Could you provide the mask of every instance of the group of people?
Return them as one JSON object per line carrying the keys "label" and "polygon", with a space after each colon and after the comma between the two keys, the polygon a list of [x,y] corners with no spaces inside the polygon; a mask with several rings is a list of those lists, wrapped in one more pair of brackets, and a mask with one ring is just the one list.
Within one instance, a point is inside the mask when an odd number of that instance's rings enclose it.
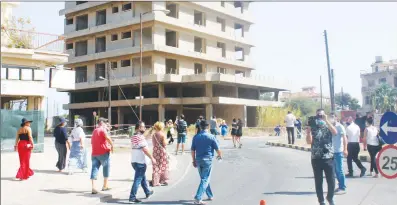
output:
{"label": "group of people", "polygon": [[[373,124],[373,119],[370,115],[365,118],[365,126],[363,130],[355,123],[352,117],[347,118],[346,129],[340,122],[335,114],[331,113],[328,118],[323,109],[319,109],[316,116],[309,118],[306,131],[307,132],[306,139],[307,143],[311,145],[311,159],[314,175],[316,192],[320,205],[325,205],[325,201],[323,193],[323,174],[324,172],[328,186],[328,190],[326,198],[330,205],[334,205],[334,195],[346,194],[346,177],[353,177],[353,173],[352,160],[356,163],[360,170],[360,177],[364,177],[367,170],[362,164],[358,158],[360,150],[360,136],[363,136],[364,151],[368,148],[371,160],[370,176],[379,177],[375,161],[375,157],[382,147],[383,143],[378,134],[379,130]],[[347,157],[348,173],[345,175],[343,168],[343,157]],[[335,175],[339,184],[335,190]]]}

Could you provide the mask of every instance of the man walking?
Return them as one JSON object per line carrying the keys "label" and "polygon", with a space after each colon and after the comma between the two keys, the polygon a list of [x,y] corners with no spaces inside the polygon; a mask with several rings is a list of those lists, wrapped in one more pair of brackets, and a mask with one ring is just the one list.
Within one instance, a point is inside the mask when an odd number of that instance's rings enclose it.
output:
{"label": "man walking", "polygon": [[214,150],[216,150],[218,159],[222,159],[222,154],[219,148],[218,142],[214,136],[208,133],[209,122],[203,120],[200,122],[201,130],[199,134],[195,135],[193,139],[191,148],[192,154],[193,166],[197,168],[200,176],[200,184],[197,191],[195,198],[194,204],[206,204],[202,200],[202,196],[204,192],[208,195],[208,200],[213,200],[213,194],[210,185],[210,180],[212,169],[212,162],[214,155]]}
{"label": "man walking", "polygon": [[[285,118],[285,120],[288,136],[288,144],[294,144],[295,141],[294,130],[296,118],[292,113],[291,111],[288,111],[288,113]],[[291,138],[292,136],[292,140]]]}
{"label": "man walking", "polygon": [[154,194],[154,191],[149,190],[149,187],[147,183],[146,176],[146,172],[148,161],[148,157],[152,161],[152,165],[156,163],[156,161],[150,153],[147,142],[143,134],[144,134],[146,129],[145,122],[139,121],[135,126],[136,133],[132,136],[131,141],[131,149],[132,147],[131,156],[131,164],[135,172],[134,179],[129,198],[129,203],[141,203],[141,200],[137,199],[136,195],[139,187],[141,185],[143,189],[147,199]]}
{"label": "man walking", "polygon": [[344,126],[337,122],[337,117],[335,114],[331,114],[330,118],[330,122],[334,125],[337,131],[337,134],[332,136],[334,137],[332,139],[334,151],[334,162],[336,179],[338,180],[338,187],[335,191],[335,195],[341,195],[346,193],[346,188],[345,177],[343,169],[343,159],[344,155],[346,157],[348,153],[347,148],[347,143],[346,132]]}
{"label": "man walking", "polygon": [[213,116],[211,120],[210,121],[210,133],[216,137],[218,133],[217,132],[218,124],[216,120],[216,116]]}
{"label": "man walking", "polygon": [[91,140],[92,148],[92,169],[91,173],[92,189],[92,194],[96,194],[99,192],[95,188],[94,182],[97,178],[97,176],[100,166],[103,166],[103,173],[104,181],[102,191],[107,191],[111,189],[108,186],[108,180],[110,169],[110,152],[113,152],[113,143],[111,139],[107,133],[106,123],[108,120],[104,118],[98,118],[98,126],[93,132]]}
{"label": "man walking", "polygon": [[177,122],[177,128],[178,136],[177,140],[176,155],[178,155],[179,147],[180,143],[182,147],[182,154],[184,154],[185,145],[186,141],[187,129],[187,124],[185,120],[183,119],[185,118],[183,114],[182,114]]}
{"label": "man walking", "polygon": [[347,134],[348,142],[348,148],[347,146],[348,154],[347,159],[348,171],[349,173],[345,176],[349,177],[353,177],[353,169],[352,162],[353,160],[361,171],[360,176],[361,177],[365,176],[366,169],[358,158],[360,150],[360,127],[354,122],[352,117],[349,117],[347,121],[346,136]]}
{"label": "man walking", "polygon": [[323,192],[323,171],[325,175],[328,186],[327,199],[330,205],[335,205],[334,200],[333,202],[335,184],[334,171],[333,151],[332,136],[337,134],[337,130],[328,120],[323,109],[318,109],[316,117],[310,117],[308,121],[306,142],[311,145],[311,161],[313,169],[315,182],[315,186],[318,199],[320,205],[325,205],[325,202]]}

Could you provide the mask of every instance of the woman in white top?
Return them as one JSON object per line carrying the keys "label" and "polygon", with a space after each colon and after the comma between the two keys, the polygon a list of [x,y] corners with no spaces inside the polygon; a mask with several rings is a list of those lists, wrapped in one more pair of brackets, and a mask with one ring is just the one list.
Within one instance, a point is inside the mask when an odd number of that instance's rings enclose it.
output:
{"label": "woman in white top", "polygon": [[86,137],[84,131],[82,127],[84,122],[80,119],[76,119],[75,123],[75,127],[72,131],[70,136],[71,146],[69,160],[69,174],[73,174],[74,169],[79,168],[77,169],[81,169],[84,172],[86,172],[87,166],[87,152],[84,143]]}
{"label": "woman in white top", "polygon": [[367,148],[370,155],[371,163],[370,172],[370,176],[372,176],[372,172],[375,171],[375,173],[374,177],[377,178],[378,176],[378,170],[376,164],[376,154],[380,151],[381,147],[379,143],[378,136],[379,131],[378,130],[374,125],[373,127],[373,119],[371,118],[367,118],[366,122],[366,126],[367,126],[364,132],[364,141],[367,145]]}

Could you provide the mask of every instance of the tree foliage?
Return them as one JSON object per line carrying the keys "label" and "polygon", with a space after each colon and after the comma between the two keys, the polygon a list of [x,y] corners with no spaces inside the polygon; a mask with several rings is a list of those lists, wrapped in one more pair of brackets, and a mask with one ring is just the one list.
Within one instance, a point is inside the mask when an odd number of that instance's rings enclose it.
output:
{"label": "tree foliage", "polygon": [[389,85],[384,83],[377,88],[376,89],[372,94],[371,99],[372,97],[372,102],[373,108],[377,109],[378,110],[382,113],[386,112],[387,111],[391,111],[395,112],[396,110],[397,94],[397,90]]}
{"label": "tree foliage", "polygon": [[335,103],[338,109],[338,110],[342,110],[342,104],[344,109],[346,109],[346,108],[350,110],[357,110],[362,107],[359,104],[359,103],[358,99],[354,98],[348,93],[343,93],[343,95],[342,97],[342,93],[339,93],[335,94]]}
{"label": "tree foliage", "polygon": [[279,107],[265,106],[263,107],[257,107],[258,125],[260,127],[273,127],[284,123],[285,116],[287,115],[288,111],[292,111],[295,116],[300,117],[301,113],[300,109],[292,109],[292,107]]}
{"label": "tree foliage", "polygon": [[[11,19],[6,20],[4,24],[1,25],[2,38],[3,37],[7,39],[7,47],[12,48],[21,48],[32,49],[34,46],[32,42],[33,42],[33,37],[31,32],[34,32],[35,29],[31,26],[31,23],[30,19],[28,19],[12,17]],[[20,32],[22,31],[27,31],[25,32]]]}

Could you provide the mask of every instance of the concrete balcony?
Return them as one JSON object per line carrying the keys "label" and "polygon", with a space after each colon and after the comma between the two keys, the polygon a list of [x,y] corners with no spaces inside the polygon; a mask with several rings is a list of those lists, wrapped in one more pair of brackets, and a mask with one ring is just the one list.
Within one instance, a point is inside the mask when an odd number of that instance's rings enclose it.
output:
{"label": "concrete balcony", "polygon": [[69,2],[65,2],[65,9],[63,9],[59,11],[59,15],[62,16],[67,14],[72,13],[83,10],[93,7],[102,5],[110,2],[104,1],[90,1],[83,4],[76,5],[76,2],[72,1]]}
{"label": "concrete balcony", "polygon": [[362,87],[361,90],[363,93],[372,92],[377,88],[374,86],[372,87]]}
{"label": "concrete balcony", "polygon": [[[242,13],[238,11],[235,9],[233,9],[222,7],[219,1],[217,2],[204,2],[199,1],[195,2],[188,2],[199,6],[200,6],[213,11],[220,12],[234,18],[240,19],[250,24],[253,24],[253,17],[247,13]],[[187,4],[187,2],[181,2],[179,3],[183,3]]]}
{"label": "concrete balcony", "polygon": [[[225,64],[252,69],[255,67],[251,62],[247,61],[243,61],[233,60],[227,59],[220,56],[219,57],[211,55],[205,53],[201,53],[192,51],[188,51],[173,47],[162,45],[147,44],[143,46],[143,52],[156,51],[187,57],[199,59],[221,63]],[[73,50],[68,51],[69,57],[69,62],[65,65],[69,65],[80,63],[110,58],[114,58],[134,54],[138,54],[141,48],[138,47],[128,47],[119,49],[111,50],[99,53],[96,53],[80,56],[75,57]]]}
{"label": "concrete balcony", "polygon": [[[151,98],[143,99],[142,102],[143,105],[156,105],[160,104],[169,105],[186,105],[209,104],[214,104],[235,105],[258,106],[267,106],[280,107],[285,104],[282,102],[270,101],[254,100],[237,98],[223,97],[189,97],[187,98]],[[67,110],[70,109],[102,108],[108,107],[108,101],[102,101],[100,102],[73,103],[63,105],[63,108]],[[136,106],[140,104],[140,99],[129,99],[127,100],[117,100],[111,101],[111,107],[126,107],[130,105]]]}

